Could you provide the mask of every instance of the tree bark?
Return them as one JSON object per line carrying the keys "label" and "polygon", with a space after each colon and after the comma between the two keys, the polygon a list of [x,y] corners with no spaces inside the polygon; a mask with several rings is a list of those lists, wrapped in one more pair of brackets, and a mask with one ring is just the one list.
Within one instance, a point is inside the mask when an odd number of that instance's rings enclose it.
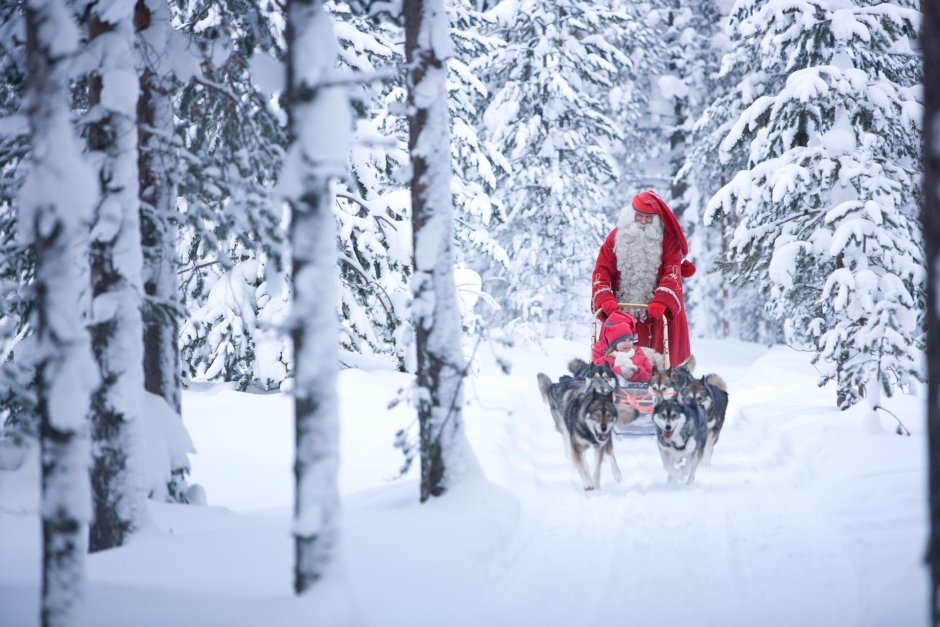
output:
{"label": "tree bark", "polygon": [[91,527],[89,548],[93,552],[122,545],[128,534],[136,528],[144,506],[139,463],[141,408],[143,386],[142,349],[143,333],[139,306],[142,262],[140,239],[137,153],[136,102],[127,102],[114,94],[105,100],[106,81],[115,80],[117,90],[127,86],[120,82],[123,77],[136,76],[133,36],[134,0],[124,0],[119,18],[114,6],[109,7],[110,24],[94,15],[90,22],[90,41],[108,34],[108,45],[102,45],[101,67],[90,75],[90,105],[99,110],[99,118],[89,126],[89,148],[101,162],[99,171],[100,199],[96,209],[91,245],[92,345],[102,382],[93,396],[90,417],[93,443],[92,483],[94,495],[94,519]]}
{"label": "tree bark", "polygon": [[76,624],[85,586],[85,558],[90,507],[89,452],[85,419],[95,381],[89,336],[85,328],[83,298],[88,280],[87,249],[87,227],[95,194],[91,172],[82,169],[80,150],[70,122],[68,60],[67,40],[78,32],[66,8],[56,3],[30,2],[25,6],[27,67],[30,84],[25,103],[31,131],[31,165],[19,199],[23,232],[35,248],[35,329],[37,354],[41,355],[36,372],[36,392],[41,454],[42,586],[40,617],[43,626]]}
{"label": "tree bark", "polygon": [[461,324],[453,271],[453,212],[450,188],[450,141],[446,83],[446,58],[449,54],[449,28],[444,0],[406,0],[404,5],[409,115],[409,146],[412,168],[411,190],[413,239],[413,315],[416,333],[417,367],[416,377],[421,463],[420,501],[442,495],[459,477],[466,461],[458,450],[463,434],[462,418],[464,361],[461,346]]}
{"label": "tree bark", "polygon": [[[138,125],[141,245],[143,254],[143,287],[146,298],[142,306],[144,387],[147,391],[163,398],[181,421],[181,381],[179,347],[179,323],[180,307],[178,295],[176,249],[178,235],[176,203],[178,191],[170,173],[174,166],[175,150],[149,129],[156,129],[164,136],[171,137],[174,131],[172,82],[162,73],[159,63],[168,53],[167,31],[170,17],[164,1],[155,13],[149,5],[155,0],[137,0],[134,19],[136,32],[143,35],[148,47],[143,55],[144,67],[140,74],[140,94],[137,105]],[[171,498],[179,502],[185,502],[186,477],[190,465],[174,458],[168,492]]]}
{"label": "tree bark", "polygon": [[931,575],[931,621],[934,626],[940,626],[940,314],[936,300],[940,294],[940,273],[937,265],[940,261],[940,197],[937,192],[940,181],[940,71],[940,8],[934,1],[923,1],[922,5],[923,17],[921,40],[924,58],[924,122],[925,208],[923,216],[923,227],[927,273],[927,359],[928,379],[927,412],[928,423],[929,497],[931,527],[927,558]]}
{"label": "tree bark", "polygon": [[[173,310],[178,308],[176,253],[177,236],[176,215],[176,187],[170,175],[172,154],[149,129],[158,129],[168,137],[174,130],[172,88],[156,68],[147,66],[140,75],[140,96],[137,109],[139,128],[139,171],[141,206],[141,238],[144,251],[143,282],[145,294],[161,306],[144,319],[144,381],[146,390],[163,398],[180,415],[180,378],[178,341],[179,325]],[[135,11],[135,26],[139,33],[154,27],[154,14],[144,0],[138,0]],[[167,50],[156,50],[157,55]],[[169,19],[168,15],[157,18]]]}
{"label": "tree bark", "polygon": [[287,86],[290,144],[281,183],[291,207],[290,237],[292,253],[293,308],[289,323],[295,358],[294,407],[295,413],[295,492],[293,533],[295,542],[294,590],[300,595],[323,576],[331,560],[339,537],[338,444],[337,346],[338,342],[336,232],[331,181],[346,174],[348,136],[337,138],[337,131],[351,127],[349,104],[342,86],[320,86],[336,71],[337,47],[332,20],[320,0],[290,0],[287,7]]}

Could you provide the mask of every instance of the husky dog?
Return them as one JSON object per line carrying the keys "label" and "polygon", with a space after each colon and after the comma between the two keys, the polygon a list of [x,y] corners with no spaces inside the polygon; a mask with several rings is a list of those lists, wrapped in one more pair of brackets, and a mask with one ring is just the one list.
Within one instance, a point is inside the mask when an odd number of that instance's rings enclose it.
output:
{"label": "husky dog", "polygon": [[[557,383],[552,383],[548,376],[542,373],[537,374],[538,383],[543,399],[549,405],[557,430],[561,433],[566,451],[580,476],[585,491],[600,487],[600,470],[605,455],[610,458],[612,474],[617,482],[621,481],[622,475],[614,454],[612,441],[613,429],[617,419],[617,410],[613,400],[613,393],[616,389],[616,377],[607,365],[598,367],[592,366],[591,376],[562,376]],[[584,456],[586,449],[595,450],[595,463],[593,475],[588,473]]]}
{"label": "husky dog", "polygon": [[698,379],[694,379],[682,388],[680,395],[684,402],[693,402],[699,405],[704,409],[707,421],[708,435],[704,453],[703,462],[707,467],[710,463],[714,447],[718,440],[725,418],[729,397],[726,384],[722,378],[715,374],[710,374]]}
{"label": "husky dog", "polygon": [[693,482],[697,468],[702,459],[707,438],[707,430],[705,412],[700,406],[694,403],[682,403],[675,399],[666,399],[657,404],[653,412],[653,421],[656,427],[658,445],[664,467],[667,472],[669,484],[684,478],[689,485]]}
{"label": "husky dog", "polygon": [[619,381],[617,376],[608,364],[600,365],[595,365],[576,358],[569,362],[568,366],[569,370],[575,378],[590,380],[594,391],[599,394],[613,393],[619,388]]}
{"label": "husky dog", "polygon": [[649,383],[649,388],[657,403],[667,398],[675,397],[679,391],[693,379],[692,373],[696,364],[694,356],[690,356],[685,362],[671,369],[661,369],[654,365]]}

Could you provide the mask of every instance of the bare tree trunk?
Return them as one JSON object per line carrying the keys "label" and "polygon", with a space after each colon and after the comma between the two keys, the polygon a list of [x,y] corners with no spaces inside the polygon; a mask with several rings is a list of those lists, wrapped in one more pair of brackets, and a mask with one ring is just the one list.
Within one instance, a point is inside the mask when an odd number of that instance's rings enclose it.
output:
{"label": "bare tree trunk", "polygon": [[337,324],[337,251],[331,180],[346,175],[348,143],[351,120],[346,92],[340,85],[322,86],[334,75],[338,49],[331,16],[325,11],[322,0],[290,0],[287,9],[287,77],[290,146],[281,183],[291,207],[290,236],[292,251],[293,308],[289,324],[295,358],[294,406],[295,412],[295,484],[294,523],[295,554],[294,589],[299,595],[324,575],[338,541],[340,505],[337,484],[338,459]]}
{"label": "bare tree trunk", "polygon": [[26,7],[27,66],[30,84],[25,104],[31,131],[31,164],[19,198],[19,214],[26,239],[35,245],[36,351],[40,356],[36,374],[37,411],[39,415],[42,474],[42,504],[43,574],[40,616],[43,626],[75,625],[84,592],[87,527],[90,516],[89,452],[85,420],[96,379],[89,338],[85,327],[83,299],[88,279],[87,232],[95,190],[92,173],[82,167],[80,151],[70,123],[68,69],[69,39],[78,40],[77,28],[65,3],[32,1]]}
{"label": "bare tree trunk", "polygon": [[466,462],[458,449],[463,436],[462,416],[464,361],[461,346],[461,324],[453,272],[453,213],[450,182],[449,120],[448,116],[445,60],[450,54],[449,26],[444,0],[406,0],[404,6],[410,134],[409,141],[412,169],[411,191],[413,238],[413,314],[416,331],[417,365],[417,408],[420,426],[421,477],[420,498],[422,502],[433,496],[440,496],[460,475]]}
{"label": "bare tree trunk", "polygon": [[921,41],[924,58],[924,87],[925,109],[924,129],[925,163],[925,206],[923,224],[927,273],[927,343],[928,399],[927,403],[929,458],[929,490],[931,529],[927,556],[931,574],[931,619],[934,626],[940,626],[940,315],[936,300],[940,294],[940,276],[937,265],[940,261],[940,196],[937,189],[940,184],[940,123],[940,8],[934,1],[923,1],[923,21]]}
{"label": "bare tree trunk", "polygon": [[94,519],[91,527],[89,548],[92,552],[122,545],[128,534],[138,526],[144,505],[139,462],[141,403],[143,387],[142,350],[143,333],[140,313],[142,257],[140,239],[137,155],[136,98],[132,101],[122,92],[136,75],[133,35],[134,0],[123,0],[123,4],[108,5],[108,22],[94,14],[90,23],[90,40],[101,45],[101,66],[90,77],[91,106],[99,110],[99,118],[89,126],[89,148],[100,161],[99,180],[101,194],[92,231],[91,258],[92,314],[92,344],[102,382],[93,397],[90,415],[94,448],[92,483],[94,494]]}
{"label": "bare tree trunk", "polygon": [[[178,231],[176,220],[177,189],[170,174],[176,151],[150,129],[155,129],[165,136],[172,136],[174,129],[172,84],[162,73],[160,63],[167,55],[170,16],[165,0],[137,0],[135,8],[135,26],[143,52],[144,68],[140,76],[140,94],[137,107],[138,121],[141,244],[144,257],[142,279],[146,299],[143,305],[143,352],[144,386],[147,391],[161,397],[181,420],[181,384],[179,350],[179,323],[180,307],[178,296],[176,250]],[[176,501],[185,501],[186,476],[190,466],[181,459],[172,459],[172,478],[168,488],[169,495]]]}
{"label": "bare tree trunk", "polygon": [[[141,199],[141,228],[144,253],[144,292],[158,304],[158,309],[144,321],[144,380],[147,391],[162,397],[176,413],[180,414],[180,382],[178,341],[179,325],[173,310],[178,309],[176,253],[177,236],[176,215],[176,187],[170,176],[172,156],[150,129],[156,129],[170,136],[174,131],[172,88],[156,67],[151,66],[148,57],[167,53],[166,49],[145,50],[146,67],[140,77],[140,96],[137,107],[139,127],[139,172]],[[135,25],[138,33],[154,28],[153,18],[169,21],[169,13],[154,15],[146,0],[138,0],[135,9]],[[159,28],[167,28],[169,24],[160,24]]]}

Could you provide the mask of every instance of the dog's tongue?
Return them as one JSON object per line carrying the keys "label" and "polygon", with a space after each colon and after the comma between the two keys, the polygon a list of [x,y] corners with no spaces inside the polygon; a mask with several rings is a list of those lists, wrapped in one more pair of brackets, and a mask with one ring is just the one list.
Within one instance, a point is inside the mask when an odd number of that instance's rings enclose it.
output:
{"label": "dog's tongue", "polygon": [[672,430],[667,430],[663,432],[664,439],[668,440],[671,439],[672,434]]}

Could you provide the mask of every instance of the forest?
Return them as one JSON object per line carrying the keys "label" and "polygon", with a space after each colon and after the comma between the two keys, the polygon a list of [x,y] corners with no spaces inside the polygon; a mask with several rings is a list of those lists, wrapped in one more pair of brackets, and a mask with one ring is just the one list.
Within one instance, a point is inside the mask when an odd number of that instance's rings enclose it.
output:
{"label": "forest", "polygon": [[[591,283],[599,248],[632,198],[649,189],[671,210],[694,268],[679,291],[692,342],[740,377],[739,364],[724,360],[720,345],[756,361],[782,347],[804,356],[814,379],[806,392],[831,421],[859,415],[900,435],[927,431],[920,415],[896,415],[909,399],[934,395],[937,191],[925,184],[939,159],[930,99],[931,3],[911,0],[7,0],[0,6],[0,473],[17,473],[33,460],[40,506],[41,625],[76,624],[90,555],[128,545],[147,526],[155,503],[205,507],[206,491],[192,477],[193,433],[185,407],[207,389],[284,400],[292,417],[292,589],[298,596],[320,585],[342,544],[341,417],[363,400],[344,387],[350,372],[380,370],[401,383],[384,391],[385,410],[398,420],[383,447],[398,455],[397,477],[416,477],[414,501],[443,499],[482,458],[464,412],[476,399],[466,382],[489,361],[537,395],[534,376],[512,377],[522,349],[544,350],[564,363],[551,341],[584,342],[597,306]],[[933,576],[932,624],[940,624],[940,555],[928,546]],[[940,450],[940,409],[923,402],[932,450]],[[940,524],[940,493],[929,497],[935,527]]]}

